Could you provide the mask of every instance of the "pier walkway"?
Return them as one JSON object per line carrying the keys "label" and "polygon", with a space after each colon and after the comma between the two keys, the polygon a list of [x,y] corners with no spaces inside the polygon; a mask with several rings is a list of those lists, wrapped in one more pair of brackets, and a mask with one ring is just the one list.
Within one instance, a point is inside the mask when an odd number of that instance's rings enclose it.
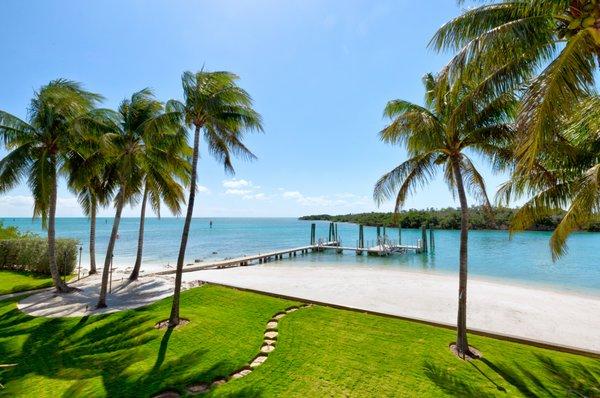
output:
{"label": "pier walkway", "polygon": [[[311,252],[320,252],[326,250],[335,250],[339,253],[346,251],[354,251],[358,255],[365,253],[372,255],[376,255],[383,256],[391,254],[398,254],[413,251],[417,253],[421,250],[421,246],[403,245],[384,246],[380,245],[366,248],[342,246],[336,241],[332,241],[299,247],[277,250],[270,252],[216,261],[212,262],[189,264],[184,267],[183,272],[189,272],[212,269],[218,269],[242,266],[247,266],[255,264],[260,264],[283,259],[286,254],[288,258],[295,257],[298,255],[305,255]],[[176,273],[173,269],[152,273],[155,275],[166,275]]]}

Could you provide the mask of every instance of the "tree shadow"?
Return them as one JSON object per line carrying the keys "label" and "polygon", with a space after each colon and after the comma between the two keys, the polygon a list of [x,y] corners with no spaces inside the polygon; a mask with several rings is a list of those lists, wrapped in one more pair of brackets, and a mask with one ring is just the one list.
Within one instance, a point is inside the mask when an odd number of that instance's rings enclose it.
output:
{"label": "tree shadow", "polygon": [[[478,360],[470,363],[500,394],[506,394],[506,388],[487,375],[476,363],[480,361],[496,374],[526,397],[600,397],[600,362],[596,365],[585,365],[579,362],[569,361],[560,362],[542,354],[535,354],[536,363],[525,366],[521,363],[514,361],[509,364],[501,363],[497,364],[484,357]],[[461,378],[427,360],[424,364],[425,374],[433,383],[446,392],[457,396],[468,397],[490,397],[495,396],[499,394],[484,393]]]}
{"label": "tree shadow", "polygon": [[486,359],[484,362],[504,379],[516,388],[524,395],[528,397],[563,397],[567,396],[580,397],[600,397],[600,363],[596,366],[591,365],[587,366],[579,362],[559,362],[547,356],[540,354],[535,354],[536,359],[541,366],[535,368],[541,368],[544,372],[535,372],[519,363],[513,362],[510,366],[505,364],[495,364]]}
{"label": "tree shadow", "polygon": [[482,392],[477,388],[472,386],[460,378],[451,374],[448,370],[436,365],[429,361],[426,361],[423,365],[426,376],[436,385],[445,392],[451,395],[466,398],[482,398],[495,397],[496,395],[489,393]]}

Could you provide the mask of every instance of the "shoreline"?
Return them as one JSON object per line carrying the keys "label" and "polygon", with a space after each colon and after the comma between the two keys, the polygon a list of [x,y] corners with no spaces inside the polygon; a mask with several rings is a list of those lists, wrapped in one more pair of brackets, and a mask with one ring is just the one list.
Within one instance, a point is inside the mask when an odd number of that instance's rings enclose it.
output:
{"label": "shoreline", "polygon": [[[304,267],[274,263],[265,265],[196,271],[184,273],[184,281],[189,282],[196,280],[306,300],[354,309],[452,326],[456,324],[458,278],[447,275],[390,269],[385,270],[362,267],[337,268],[324,266]],[[600,297],[518,286],[470,277],[468,304],[468,325],[474,330],[600,353],[600,340],[598,336],[600,325]]]}
{"label": "shoreline", "polygon": [[[284,259],[262,265],[266,267],[277,266],[285,266],[302,268],[313,267],[319,267],[343,270],[354,268],[360,270],[392,270],[395,272],[403,272],[415,275],[437,275],[452,278],[458,278],[458,271],[454,272],[446,269],[419,269],[411,267],[387,265],[383,264],[371,264],[365,265],[345,263],[332,263],[317,261],[297,260],[289,261],[286,257]],[[542,290],[558,294],[566,294],[573,295],[595,299],[600,299],[600,288],[596,289],[574,286],[560,285],[547,282],[531,280],[526,280],[509,277],[483,275],[470,271],[469,276],[469,282],[473,280],[517,287],[527,289],[531,289]],[[176,263],[170,263],[170,265],[157,263],[143,263],[142,268],[146,276],[156,272],[169,271],[175,272],[176,267]],[[187,262],[184,266],[184,274],[191,271],[185,271],[188,268],[225,260],[225,258],[211,258],[201,262]],[[114,269],[118,268],[122,273],[134,266],[127,263],[115,264]],[[252,264],[255,266],[260,264]]]}

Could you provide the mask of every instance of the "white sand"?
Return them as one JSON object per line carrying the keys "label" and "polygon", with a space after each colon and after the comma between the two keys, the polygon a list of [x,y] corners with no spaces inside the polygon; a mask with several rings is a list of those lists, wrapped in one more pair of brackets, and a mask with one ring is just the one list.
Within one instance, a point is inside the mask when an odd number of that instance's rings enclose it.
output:
{"label": "white sand", "polygon": [[[451,325],[456,325],[458,278],[453,276],[384,268],[303,266],[288,266],[280,264],[200,271],[184,273],[184,281],[199,280],[294,297],[309,300]],[[600,352],[600,296],[588,296],[535,288],[529,288],[470,278],[468,290],[468,326],[473,329],[592,351]]]}
{"label": "white sand", "polygon": [[72,293],[64,294],[58,294],[52,289],[34,294],[20,301],[16,306],[22,311],[33,316],[57,317],[94,315],[113,312],[131,308],[135,308],[150,304],[156,301],[169,296],[173,293],[174,280],[173,276],[157,277],[140,277],[136,282],[127,283],[128,274],[113,273],[112,293],[107,295],[107,308],[99,309],[94,308],[98,301],[101,278],[100,274],[85,278],[69,285],[76,287],[81,290]]}

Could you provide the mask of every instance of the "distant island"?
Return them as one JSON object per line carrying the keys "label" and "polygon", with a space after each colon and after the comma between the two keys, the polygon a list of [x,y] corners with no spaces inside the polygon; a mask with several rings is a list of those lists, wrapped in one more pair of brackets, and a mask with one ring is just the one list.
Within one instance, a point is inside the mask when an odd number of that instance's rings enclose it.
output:
{"label": "distant island", "polygon": [[[412,209],[402,211],[394,216],[393,212],[376,212],[336,215],[324,214],[303,216],[298,219],[302,220],[317,220],[354,223],[369,226],[388,226],[395,227],[399,225],[403,228],[418,228],[424,224],[437,229],[460,229],[460,208],[450,208],[420,210]],[[481,207],[471,207],[469,213],[470,229],[479,230],[505,230],[509,228],[511,218],[517,209],[502,207],[494,207],[491,212]],[[544,231],[550,231],[554,229],[562,218],[565,212],[558,209],[554,214],[539,221],[529,230]],[[581,227],[581,230],[599,232],[600,228],[600,223],[596,222]]]}

